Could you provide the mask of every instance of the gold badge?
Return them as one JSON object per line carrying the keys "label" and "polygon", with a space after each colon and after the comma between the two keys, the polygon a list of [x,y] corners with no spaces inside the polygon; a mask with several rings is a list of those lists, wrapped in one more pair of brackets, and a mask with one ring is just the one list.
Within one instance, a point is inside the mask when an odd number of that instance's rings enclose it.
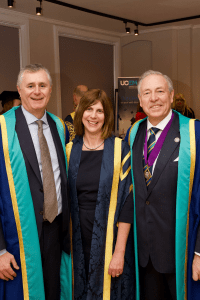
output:
{"label": "gold badge", "polygon": [[145,170],[144,173],[145,178],[148,180],[151,176],[151,174],[149,170]]}

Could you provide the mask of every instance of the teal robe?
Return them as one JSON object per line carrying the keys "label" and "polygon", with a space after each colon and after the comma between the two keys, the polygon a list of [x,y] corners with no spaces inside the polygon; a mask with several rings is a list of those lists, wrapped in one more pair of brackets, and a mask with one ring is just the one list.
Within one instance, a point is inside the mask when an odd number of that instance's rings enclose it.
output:
{"label": "teal robe", "polygon": [[[0,117],[0,207],[0,215],[7,251],[13,254],[20,269],[16,271],[18,277],[8,281],[0,280],[0,300],[11,300],[15,299],[20,300],[45,300],[42,266],[39,241],[32,198],[30,190],[26,168],[22,152],[19,143],[17,134],[15,130],[15,110],[19,107],[15,107],[5,114]],[[63,251],[61,266],[61,300],[67,300],[71,299],[71,257]],[[65,152],[65,136],[63,124],[56,116],[50,114],[56,124],[59,135],[63,146]]]}
{"label": "teal robe", "polygon": [[[185,117],[174,111],[179,116],[180,136],[180,143],[178,167],[177,189],[176,206],[176,239],[175,243],[176,271],[176,280],[177,300],[196,300],[200,298],[200,281],[196,282],[192,281],[192,263],[194,255],[195,245],[197,235],[197,231],[200,220],[200,138],[200,122]],[[137,300],[140,300],[139,283],[139,269],[138,264],[137,241],[136,212],[134,209],[134,239],[135,249],[136,271],[136,290]],[[131,154],[131,164],[133,161],[133,156],[134,154],[132,150],[135,137],[140,123],[147,119],[146,118],[135,123],[130,130],[129,139]],[[133,191],[134,193],[134,177],[132,171]],[[135,197],[134,199],[134,208],[135,206]]]}

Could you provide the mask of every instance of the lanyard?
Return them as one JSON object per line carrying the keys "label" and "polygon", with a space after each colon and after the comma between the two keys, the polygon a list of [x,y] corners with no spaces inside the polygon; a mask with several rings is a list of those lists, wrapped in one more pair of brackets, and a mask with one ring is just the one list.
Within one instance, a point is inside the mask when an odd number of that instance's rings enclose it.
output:
{"label": "lanyard", "polygon": [[147,158],[147,130],[146,133],[144,148],[144,157],[146,165],[148,164],[148,166],[152,166],[158,155],[161,149],[172,123],[174,115],[173,111],[172,114],[172,115],[170,120],[165,127],[157,141],[148,158],[148,161]]}

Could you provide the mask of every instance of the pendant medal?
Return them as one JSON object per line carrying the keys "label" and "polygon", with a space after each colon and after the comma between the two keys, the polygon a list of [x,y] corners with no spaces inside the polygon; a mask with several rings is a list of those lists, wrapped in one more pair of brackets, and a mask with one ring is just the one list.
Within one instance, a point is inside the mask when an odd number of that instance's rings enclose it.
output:
{"label": "pendant medal", "polygon": [[151,174],[149,170],[145,170],[144,175],[146,179],[149,179],[151,176]]}

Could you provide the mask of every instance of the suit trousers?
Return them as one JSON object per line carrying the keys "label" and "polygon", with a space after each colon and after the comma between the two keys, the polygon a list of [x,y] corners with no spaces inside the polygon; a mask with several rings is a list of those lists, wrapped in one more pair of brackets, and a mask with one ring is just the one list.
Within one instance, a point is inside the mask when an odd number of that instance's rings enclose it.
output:
{"label": "suit trousers", "polygon": [[144,268],[140,266],[139,270],[140,274],[140,291],[141,295],[140,299],[143,300],[176,300],[176,277],[175,273],[161,273],[157,272],[153,266],[150,257],[148,263]]}
{"label": "suit trousers", "polygon": [[61,253],[61,240],[62,218],[61,214],[56,217],[54,221],[50,224],[48,221],[44,221],[42,225],[42,230],[40,238],[40,245],[42,262],[43,272],[44,283],[45,295],[45,300],[60,300],[60,275]]}

